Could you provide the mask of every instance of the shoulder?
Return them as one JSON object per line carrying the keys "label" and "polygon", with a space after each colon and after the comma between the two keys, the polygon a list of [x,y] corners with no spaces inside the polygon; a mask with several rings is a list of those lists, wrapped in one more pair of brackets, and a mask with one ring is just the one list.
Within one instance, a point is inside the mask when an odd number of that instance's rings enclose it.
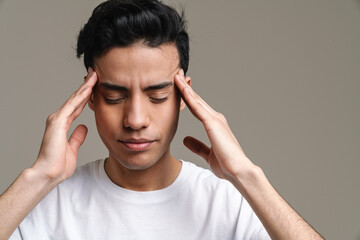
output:
{"label": "shoulder", "polygon": [[99,168],[102,163],[103,160],[97,160],[85,164],[77,168],[73,176],[66,180],[62,183],[58,185],[58,188],[65,189],[72,189],[75,187],[73,186],[81,187],[85,187],[90,184],[94,184],[93,183],[99,175]]}
{"label": "shoulder", "polygon": [[63,182],[65,183],[70,182],[77,181],[84,178],[92,178],[97,176],[98,175],[98,171],[104,160],[105,159],[99,159],[101,160],[97,160],[90,162],[89,162],[77,168],[73,176]]}
{"label": "shoulder", "polygon": [[[206,218],[210,218],[212,217],[218,220],[221,220],[216,223],[217,228],[222,229],[231,229],[235,235],[234,239],[269,239],[262,224],[247,201],[241,194],[229,181],[219,178],[213,173],[210,170],[202,168],[190,162],[183,161],[184,166],[188,173],[188,181],[191,191],[190,195],[192,199],[192,204],[196,205],[197,213],[198,214],[203,211],[206,212]],[[263,237],[255,237],[253,236],[265,236]]]}
{"label": "shoulder", "polygon": [[191,181],[195,181],[204,183],[208,185],[231,185],[231,183],[226,180],[218,178],[211,170],[203,168],[191,162],[181,160],[183,164],[184,170],[185,171],[187,176]]}
{"label": "shoulder", "polygon": [[218,178],[211,170],[200,167],[190,162],[182,160],[184,168],[184,171],[186,171],[187,182],[194,188],[198,191],[209,194],[214,195],[219,195],[240,198],[242,198],[241,194],[238,191],[230,182],[224,179]]}
{"label": "shoulder", "polygon": [[65,199],[73,200],[79,198],[84,195],[89,193],[96,183],[97,179],[99,166],[103,160],[97,160],[85,164],[77,168],[73,176],[58,185],[42,200],[38,206],[39,208],[43,206],[47,207],[48,205],[52,205],[60,201],[65,201]]}
{"label": "shoulder", "polygon": [[100,165],[102,160],[98,160],[96,161],[90,162],[80,167],[78,167],[73,176],[58,185],[43,199],[36,206],[22,222],[18,227],[23,231],[38,232],[38,233],[51,231],[48,229],[55,230],[54,226],[70,212],[63,210],[66,208],[77,208],[78,203],[82,204],[84,199],[88,199],[92,194],[94,190],[94,185],[97,184],[97,177],[99,165]]}

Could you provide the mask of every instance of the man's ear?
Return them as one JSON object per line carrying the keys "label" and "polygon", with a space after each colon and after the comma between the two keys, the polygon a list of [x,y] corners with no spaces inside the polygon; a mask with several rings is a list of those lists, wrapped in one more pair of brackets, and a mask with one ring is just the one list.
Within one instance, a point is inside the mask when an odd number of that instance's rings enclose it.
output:
{"label": "man's ear", "polygon": [[[89,108],[93,111],[94,111],[94,106],[93,101],[94,93],[92,92],[89,100],[88,103]],[[85,82],[87,76],[85,76],[84,79]]]}
{"label": "man's ear", "polygon": [[88,105],[91,110],[94,111],[94,110],[93,95],[95,94],[91,93],[91,96],[88,102]]}
{"label": "man's ear", "polygon": [[[180,111],[182,111],[186,106],[186,104],[182,98],[181,97],[180,107]],[[191,85],[191,77],[187,76],[186,78],[185,76],[185,81],[190,87]]]}

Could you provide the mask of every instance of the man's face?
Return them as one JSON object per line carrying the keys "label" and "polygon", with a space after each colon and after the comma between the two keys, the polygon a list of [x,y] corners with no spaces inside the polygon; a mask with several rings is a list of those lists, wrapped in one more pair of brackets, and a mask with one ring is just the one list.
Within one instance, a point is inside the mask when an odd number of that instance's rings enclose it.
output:
{"label": "man's face", "polygon": [[93,102],[88,105],[94,110],[97,128],[100,136],[109,151],[109,157],[128,169],[137,170],[148,169],[161,159],[166,160],[170,157],[169,147],[177,128],[179,112],[185,105],[181,103],[179,93],[175,86],[174,79],[179,70],[179,58],[175,45],[165,44],[155,49],[139,44],[128,47],[116,47],[109,50],[106,54],[95,60],[95,70],[98,76],[98,81],[94,89]]}

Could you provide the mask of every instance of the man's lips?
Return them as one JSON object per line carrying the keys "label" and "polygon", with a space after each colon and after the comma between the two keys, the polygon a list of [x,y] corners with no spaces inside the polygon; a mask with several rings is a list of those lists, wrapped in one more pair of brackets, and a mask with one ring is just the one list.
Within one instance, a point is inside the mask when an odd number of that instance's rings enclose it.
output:
{"label": "man's lips", "polygon": [[138,139],[130,138],[132,139],[122,140],[118,140],[118,142],[122,143],[126,148],[132,151],[143,151],[147,149],[154,141],[155,140],[143,139],[145,138]]}

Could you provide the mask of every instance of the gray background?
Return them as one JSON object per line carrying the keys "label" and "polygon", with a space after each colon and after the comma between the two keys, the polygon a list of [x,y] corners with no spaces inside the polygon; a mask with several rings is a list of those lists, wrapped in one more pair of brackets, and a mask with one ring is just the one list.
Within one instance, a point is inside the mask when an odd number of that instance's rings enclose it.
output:
{"label": "gray background", "polygon": [[[190,74],[194,89],[215,109],[225,114],[231,127],[243,148],[252,161],[263,169],[271,182],[283,197],[313,226],[328,239],[360,239],[360,173],[360,109],[360,0],[304,0],[300,1],[278,0],[249,0],[233,1],[185,0],[181,1],[170,1],[173,6],[185,6],[191,40]],[[41,141],[47,116],[58,109],[67,98],[81,83],[86,73],[81,61],[75,59],[76,38],[79,30],[87,20],[92,10],[100,1],[91,0],[63,1],[50,0],[46,1],[34,0],[30,1],[0,0],[0,122],[0,151],[2,156],[0,168],[0,192],[4,191],[24,168],[29,167],[35,161]],[[205,166],[204,161],[187,150],[182,144],[183,137],[191,135],[208,142],[201,124],[186,110],[181,113],[180,125],[172,149],[174,156]],[[107,152],[98,136],[92,112],[87,108],[74,124],[85,123],[89,128],[89,135],[79,154],[79,164],[105,157]]]}

